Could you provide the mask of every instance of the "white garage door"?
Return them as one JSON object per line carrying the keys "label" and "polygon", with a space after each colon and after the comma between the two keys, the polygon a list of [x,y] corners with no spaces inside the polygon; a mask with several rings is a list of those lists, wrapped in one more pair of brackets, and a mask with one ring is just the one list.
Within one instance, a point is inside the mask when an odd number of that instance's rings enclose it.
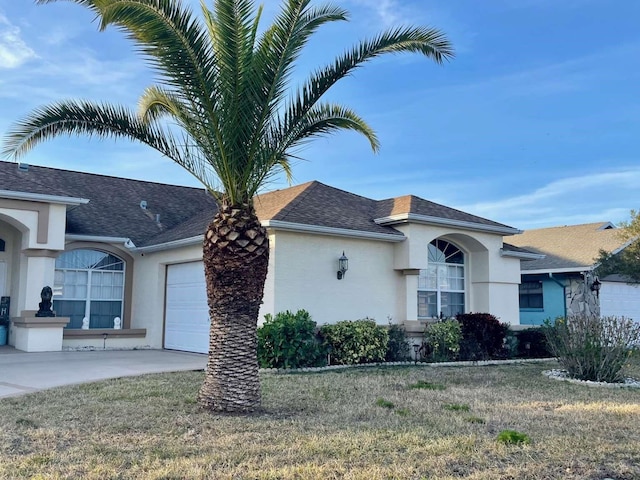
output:
{"label": "white garage door", "polygon": [[637,322],[640,322],[640,287],[618,282],[603,282],[600,293],[601,316],[622,316],[633,319]]}
{"label": "white garage door", "polygon": [[169,349],[201,353],[207,353],[209,341],[209,322],[204,273],[202,261],[167,266],[167,274],[165,316],[165,348]]}

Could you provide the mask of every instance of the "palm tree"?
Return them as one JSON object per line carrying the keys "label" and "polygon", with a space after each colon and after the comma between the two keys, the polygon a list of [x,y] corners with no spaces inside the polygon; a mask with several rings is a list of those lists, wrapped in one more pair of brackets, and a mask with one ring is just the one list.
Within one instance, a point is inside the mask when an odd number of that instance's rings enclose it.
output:
{"label": "palm tree", "polygon": [[[392,29],[358,44],[341,55],[334,62],[312,73],[299,89],[291,92],[290,81],[297,58],[311,36],[325,23],[347,20],[348,12],[334,5],[310,6],[311,0],[285,0],[271,27],[258,34],[262,7],[256,9],[253,0],[215,0],[211,10],[202,2],[202,18],[198,18],[179,0],[72,0],[96,13],[102,30],[113,23],[135,43],[157,73],[157,84],[147,88],[141,95],[137,113],[120,105],[76,100],[63,101],[39,108],[15,125],[7,135],[3,154],[16,160],[40,142],[63,134],[129,138],[147,144],[189,171],[215,196],[219,207],[204,235],[203,254],[211,325],[209,354],[205,379],[198,396],[201,405],[213,411],[250,412],[260,405],[260,389],[256,351],[256,327],[268,265],[268,236],[256,215],[251,199],[273,175],[284,173],[290,179],[292,150],[312,138],[344,129],[362,133],[376,152],[379,146],[375,132],[353,110],[320,100],[333,85],[367,61],[386,53],[418,52],[440,64],[454,54],[446,37],[435,28],[407,27]],[[41,5],[57,0],[37,0]]]}

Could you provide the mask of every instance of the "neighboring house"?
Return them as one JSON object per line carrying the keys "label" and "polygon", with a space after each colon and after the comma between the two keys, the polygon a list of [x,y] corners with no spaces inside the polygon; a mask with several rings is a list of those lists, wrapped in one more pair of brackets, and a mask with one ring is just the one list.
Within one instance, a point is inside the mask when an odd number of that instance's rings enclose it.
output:
{"label": "neighboring house", "polygon": [[[204,190],[40,167],[0,162],[0,294],[11,298],[10,344],[27,351],[87,347],[126,348],[145,347],[207,352],[209,327],[202,261],[202,235],[216,208],[214,201]],[[511,325],[519,322],[518,291],[521,258],[540,257],[503,243],[503,238],[520,232],[514,228],[412,196],[377,201],[314,182],[259,195],[254,201],[260,220],[269,232],[270,260],[261,315],[305,308],[318,324],[369,317],[384,325],[390,320],[405,325],[409,331],[421,333],[427,321],[461,312],[490,312]],[[43,286],[54,287],[54,309],[59,317],[71,318],[63,332],[62,320],[34,318]],[[338,260],[344,254],[348,259],[348,270],[338,279]],[[122,329],[113,329],[115,316],[122,318]],[[89,321],[88,329],[81,329],[85,316]]]}
{"label": "neighboring house", "polygon": [[583,313],[592,314],[625,316],[640,320],[640,289],[625,282],[620,276],[614,275],[599,279],[601,283],[599,293],[592,287],[596,279],[593,272],[595,260],[601,249],[615,254],[628,245],[620,238],[618,229],[609,222],[596,223],[528,230],[510,238],[509,242],[524,249],[544,255],[543,258],[522,262],[522,280],[520,286],[520,325],[541,325],[545,320]]}

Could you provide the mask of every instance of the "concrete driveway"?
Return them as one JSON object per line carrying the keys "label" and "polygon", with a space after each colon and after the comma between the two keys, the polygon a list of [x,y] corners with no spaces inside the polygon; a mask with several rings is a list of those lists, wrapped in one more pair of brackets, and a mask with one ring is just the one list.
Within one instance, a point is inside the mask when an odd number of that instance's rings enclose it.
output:
{"label": "concrete driveway", "polygon": [[20,352],[10,347],[0,347],[0,398],[18,395],[59,386],[97,381],[105,379],[140,375],[150,373],[202,370],[206,367],[207,355],[161,350],[109,351],[76,351],[33,353]]}

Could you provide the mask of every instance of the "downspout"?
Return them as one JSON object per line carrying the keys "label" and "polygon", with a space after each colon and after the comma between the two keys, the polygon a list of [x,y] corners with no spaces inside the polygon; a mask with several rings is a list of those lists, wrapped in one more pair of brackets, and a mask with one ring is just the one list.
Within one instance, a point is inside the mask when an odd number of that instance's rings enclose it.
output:
{"label": "downspout", "polygon": [[563,307],[564,317],[566,320],[567,314],[566,293],[566,286],[565,284],[561,282],[553,276],[553,273],[549,272],[547,277],[563,288]]}

